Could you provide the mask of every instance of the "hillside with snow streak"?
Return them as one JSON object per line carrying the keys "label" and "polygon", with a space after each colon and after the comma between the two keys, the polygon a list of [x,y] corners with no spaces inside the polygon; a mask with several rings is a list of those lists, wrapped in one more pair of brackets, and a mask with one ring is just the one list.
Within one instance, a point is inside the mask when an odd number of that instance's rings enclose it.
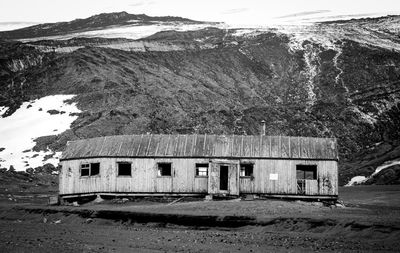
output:
{"label": "hillside with snow streak", "polygon": [[59,134],[70,128],[71,123],[79,117],[76,114],[80,112],[75,103],[66,102],[74,97],[73,95],[56,95],[49,96],[23,103],[20,108],[11,115],[7,117],[1,117],[5,112],[7,108],[4,107],[0,108],[0,168],[8,168],[12,165],[15,170],[24,170],[28,168],[34,168],[49,163],[58,166],[58,158],[61,152],[56,152],[48,148],[46,150],[34,151],[33,148],[36,144],[35,139],[42,136],[53,135]]}
{"label": "hillside with snow streak", "polygon": [[[369,177],[379,166],[400,157],[400,88],[399,16],[320,23],[298,26],[285,26],[250,28],[231,27],[217,24],[201,29],[210,24],[181,21],[132,22],[131,16],[112,13],[70,23],[51,24],[50,33],[39,26],[7,35],[18,34],[17,41],[3,41],[0,48],[0,95],[0,106],[9,108],[4,115],[11,115],[27,100],[57,94],[78,94],[74,99],[82,110],[68,131],[38,138],[34,150],[62,151],[67,141],[109,135],[155,133],[259,134],[260,120],[265,120],[268,134],[275,135],[334,137],[338,138],[340,157],[339,181],[343,186],[356,176]],[[110,20],[123,20],[110,26]],[[75,22],[79,22],[79,30],[74,26]],[[47,40],[35,41],[39,36]],[[31,40],[23,44],[19,39]]]}

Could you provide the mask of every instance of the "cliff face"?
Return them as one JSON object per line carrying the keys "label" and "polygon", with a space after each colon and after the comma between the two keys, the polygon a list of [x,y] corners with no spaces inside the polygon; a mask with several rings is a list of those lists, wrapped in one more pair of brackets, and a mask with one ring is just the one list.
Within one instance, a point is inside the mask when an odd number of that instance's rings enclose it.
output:
{"label": "cliff face", "polygon": [[337,137],[340,145],[340,179],[343,184],[356,175],[369,175],[385,161],[399,157],[399,107],[400,54],[398,50],[398,30],[389,28],[400,22],[396,16],[387,18],[320,24],[310,28],[286,28],[262,30],[224,29],[211,28],[185,32],[167,31],[136,41],[121,39],[76,39],[64,41],[41,41],[30,44],[3,42],[9,49],[2,52],[0,94],[10,94],[0,97],[0,106],[10,107],[8,114],[12,113],[21,101],[53,94],[78,94],[75,100],[83,112],[73,124],[72,129],[57,136],[39,139],[37,148],[48,146],[55,150],[61,150],[67,140],[117,134],[162,133],[259,134],[259,122],[264,119],[267,123],[267,133],[273,135],[299,135],[325,137]]}

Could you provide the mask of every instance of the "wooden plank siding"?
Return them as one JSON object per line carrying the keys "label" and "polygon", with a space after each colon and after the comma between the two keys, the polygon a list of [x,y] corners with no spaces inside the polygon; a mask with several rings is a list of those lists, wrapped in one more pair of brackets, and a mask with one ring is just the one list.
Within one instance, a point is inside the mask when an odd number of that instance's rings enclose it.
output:
{"label": "wooden plank siding", "polygon": [[[111,158],[86,158],[61,161],[62,169],[60,175],[60,195],[81,193],[104,192],[155,193],[207,193],[209,189],[208,177],[195,177],[195,163],[209,163],[211,159],[203,158]],[[240,177],[237,186],[230,185],[230,188],[239,187],[239,193],[276,194],[297,194],[296,165],[317,165],[317,180],[310,182],[307,194],[312,195],[338,195],[338,180],[337,161],[333,160],[275,159],[258,159],[226,159],[227,163],[253,162],[253,177]],[[187,142],[180,141],[181,136],[173,140],[169,140],[161,145],[183,145],[182,150],[187,150],[187,146],[192,144],[199,148],[209,149],[205,140],[208,136],[197,139],[193,137],[185,138]],[[100,162],[100,175],[91,177],[80,177],[80,171],[81,163],[95,163]],[[157,172],[157,162],[172,162],[172,177],[158,177]],[[117,162],[130,162],[132,166],[132,176],[117,176]],[[288,148],[288,139],[284,140],[277,137],[273,142],[272,146],[281,141],[287,150],[297,149],[298,145],[292,143]],[[260,143],[268,143],[271,138],[263,137],[252,141],[259,143],[258,150],[268,148]],[[233,142],[237,141],[248,141],[237,136],[233,139],[228,139]],[[143,142],[152,147],[150,136],[146,136],[147,140]],[[229,152],[225,145],[223,150],[215,151],[217,144],[212,152]],[[271,180],[271,174],[277,174],[277,180]],[[208,174],[212,173],[210,163]],[[237,173],[239,173],[239,166],[235,166]],[[145,152],[139,148],[135,152]],[[296,144],[300,143],[302,139],[297,139]],[[122,142],[125,146],[129,142]],[[257,152],[255,147],[252,152]],[[176,150],[175,147],[169,150]]]}
{"label": "wooden plank siding", "polygon": [[306,182],[305,187],[306,185],[305,190],[305,195],[317,195],[319,194],[318,187],[318,180],[305,180]]}
{"label": "wooden plank siding", "polygon": [[[183,159],[140,159],[108,158],[72,160],[61,162],[62,168],[60,175],[60,194],[84,193],[93,192],[135,192],[139,193],[162,192],[193,192],[198,193],[207,192],[207,178],[201,177],[195,177],[195,163],[208,163],[208,159],[193,159],[189,160]],[[100,176],[84,177],[80,177],[80,165],[84,163],[100,162]],[[159,177],[157,174],[157,162],[172,162],[172,177]],[[132,176],[117,176],[117,162],[130,162],[132,165]]]}

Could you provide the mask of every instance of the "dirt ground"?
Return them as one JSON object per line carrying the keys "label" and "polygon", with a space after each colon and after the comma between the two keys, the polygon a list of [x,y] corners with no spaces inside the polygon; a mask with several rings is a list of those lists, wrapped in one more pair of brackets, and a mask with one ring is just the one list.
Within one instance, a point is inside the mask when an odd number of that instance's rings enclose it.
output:
{"label": "dirt ground", "polygon": [[[48,207],[40,203],[40,197],[36,196],[32,202],[27,196],[14,200],[0,197],[0,252],[178,252],[354,252],[397,252],[400,247],[400,186],[360,186],[340,189],[340,198],[346,204],[345,208],[325,206],[318,203],[298,201],[266,200],[243,201],[238,200],[179,202],[173,204],[148,201],[131,201],[124,203],[115,203],[115,201],[106,201],[100,204],[90,203],[78,207],[66,206]],[[216,224],[221,221],[246,221],[249,225],[233,226],[214,226],[207,223],[210,219]],[[135,214],[159,217],[156,222]],[[202,224],[194,217],[202,217],[206,223]],[[160,217],[166,217],[163,222]]]}

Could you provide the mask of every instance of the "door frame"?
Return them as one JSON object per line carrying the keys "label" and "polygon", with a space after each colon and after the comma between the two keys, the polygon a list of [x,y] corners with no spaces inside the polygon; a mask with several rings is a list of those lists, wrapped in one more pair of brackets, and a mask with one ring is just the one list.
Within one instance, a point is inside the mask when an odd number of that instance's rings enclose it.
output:
{"label": "door frame", "polygon": [[[209,174],[208,179],[208,193],[211,194],[239,195],[239,160],[210,160]],[[220,166],[228,166],[228,190],[220,190]]]}

